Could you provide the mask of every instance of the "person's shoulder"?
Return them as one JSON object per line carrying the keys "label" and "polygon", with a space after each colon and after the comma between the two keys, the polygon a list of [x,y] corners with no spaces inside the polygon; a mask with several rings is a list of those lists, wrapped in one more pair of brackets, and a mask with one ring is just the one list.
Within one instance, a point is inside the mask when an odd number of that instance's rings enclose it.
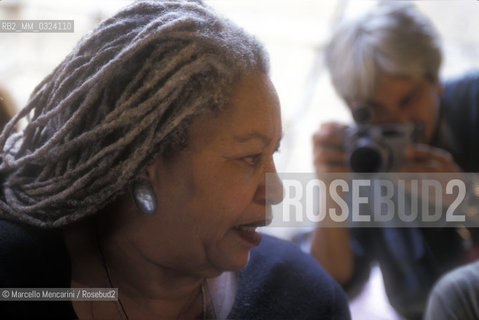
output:
{"label": "person's shoulder", "polygon": [[475,262],[464,266],[457,268],[443,276],[435,285],[430,295],[426,312],[425,320],[456,319],[466,320],[479,318],[479,262]]}
{"label": "person's shoulder", "polygon": [[479,295],[479,261],[455,269],[452,271],[446,274],[436,283],[435,288],[438,292],[455,292],[462,295],[466,290],[468,294],[474,294]]}
{"label": "person's shoulder", "polygon": [[330,283],[330,278],[318,262],[309,255],[302,252],[298,246],[288,241],[264,234],[261,244],[256,248],[252,249],[251,253],[250,260],[245,270],[256,268],[260,268],[260,271],[265,273],[270,277],[277,274],[281,276],[284,271],[297,276],[297,281],[303,281],[308,284],[319,282],[323,282]]}
{"label": "person's shoulder", "polygon": [[46,230],[20,223],[3,219],[0,219],[0,287],[39,287],[64,286],[68,284],[67,280],[69,276],[69,260],[63,240],[63,236],[59,230],[51,229]]}
{"label": "person's shoulder", "polygon": [[315,281],[327,282],[334,286],[335,283],[329,275],[312,256],[302,251],[299,246],[289,241],[268,235],[264,235],[261,244],[256,248],[252,249],[250,260],[248,266],[252,268],[258,265],[262,266],[264,271],[271,269],[275,272],[286,271],[291,272],[296,271],[301,272],[300,280],[317,282]]}
{"label": "person's shoulder", "polygon": [[443,90],[440,99],[440,120],[449,141],[446,142],[457,163],[461,166],[462,170],[472,172],[476,172],[478,168],[479,158],[479,150],[477,147],[476,138],[479,134],[479,126],[477,126],[479,119],[479,71],[472,72],[451,78],[444,82]]}
{"label": "person's shoulder", "polygon": [[455,105],[461,102],[467,102],[468,105],[474,102],[477,104],[478,103],[477,98],[479,94],[479,70],[473,70],[475,71],[470,71],[464,74],[451,77],[443,81],[443,92],[441,96],[441,102],[450,104]]}
{"label": "person's shoulder", "polygon": [[446,86],[450,85],[454,85],[460,83],[477,83],[479,80],[479,70],[472,70],[465,73],[459,75],[455,75],[447,78],[448,79],[445,79],[444,83]]}
{"label": "person's shoulder", "polygon": [[250,307],[248,312],[255,312],[243,316],[255,319],[269,319],[273,318],[286,319],[296,318],[307,319],[350,319],[349,311],[345,295],[341,288],[311,256],[302,252],[295,244],[271,236],[265,235],[259,247],[253,249],[247,266],[238,273],[238,291],[237,304]]}
{"label": "person's shoulder", "polygon": [[[53,229],[42,229],[22,223],[0,219],[0,287],[7,288],[61,288],[70,286],[70,270],[69,259],[65,248],[61,231]],[[0,301],[0,319],[72,319],[76,317],[70,301],[29,301],[27,309],[25,303],[14,301]]]}
{"label": "person's shoulder", "polygon": [[0,219],[0,255],[7,255],[14,256],[17,254],[24,256],[28,254],[33,254],[33,255],[43,248],[55,243],[59,239],[61,239],[60,231],[53,229],[42,229],[22,223],[4,219]]}
{"label": "person's shoulder", "polygon": [[9,220],[5,219],[0,219],[0,240],[2,244],[6,244],[29,243],[33,239],[36,233],[36,228],[30,226],[22,223]]}
{"label": "person's shoulder", "polygon": [[24,224],[4,219],[0,219],[0,266],[5,266],[7,263],[14,264],[26,258],[32,258],[36,255],[38,246],[43,242],[38,238],[42,238],[40,234],[36,229]]}

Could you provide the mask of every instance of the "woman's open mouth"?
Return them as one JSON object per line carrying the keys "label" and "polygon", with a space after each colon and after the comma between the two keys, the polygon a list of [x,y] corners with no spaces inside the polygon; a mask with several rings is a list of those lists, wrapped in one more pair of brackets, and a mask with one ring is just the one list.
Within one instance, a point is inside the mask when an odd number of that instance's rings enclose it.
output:
{"label": "woman's open mouth", "polygon": [[251,246],[257,246],[260,244],[262,236],[259,232],[256,231],[256,228],[267,225],[270,221],[261,221],[253,223],[240,225],[234,227],[234,230],[240,237],[242,239],[246,242]]}

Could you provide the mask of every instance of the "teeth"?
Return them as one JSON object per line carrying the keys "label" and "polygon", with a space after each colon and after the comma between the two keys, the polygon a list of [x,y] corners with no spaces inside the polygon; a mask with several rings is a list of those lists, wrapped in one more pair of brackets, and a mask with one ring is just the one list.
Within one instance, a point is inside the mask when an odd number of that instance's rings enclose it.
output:
{"label": "teeth", "polygon": [[256,227],[248,226],[241,226],[237,227],[237,229],[247,231],[254,232],[256,231]]}

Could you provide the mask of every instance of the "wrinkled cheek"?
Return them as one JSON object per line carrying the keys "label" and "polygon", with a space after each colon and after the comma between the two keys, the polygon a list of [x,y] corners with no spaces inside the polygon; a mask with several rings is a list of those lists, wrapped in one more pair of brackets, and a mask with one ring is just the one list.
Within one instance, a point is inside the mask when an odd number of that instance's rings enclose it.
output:
{"label": "wrinkled cheek", "polygon": [[221,207],[225,217],[228,217],[233,220],[240,219],[243,214],[247,213],[247,210],[253,201],[253,194],[245,192],[240,192],[233,190],[227,194],[223,197],[223,201],[221,201]]}

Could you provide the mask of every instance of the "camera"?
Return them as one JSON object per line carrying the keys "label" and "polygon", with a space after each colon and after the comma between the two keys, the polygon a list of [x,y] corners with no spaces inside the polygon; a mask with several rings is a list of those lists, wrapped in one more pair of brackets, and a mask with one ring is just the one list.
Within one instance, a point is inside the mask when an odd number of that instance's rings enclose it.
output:
{"label": "camera", "polygon": [[403,160],[403,154],[406,148],[417,141],[423,129],[422,123],[409,123],[393,124],[371,125],[372,112],[370,107],[366,105],[358,107],[353,110],[353,117],[355,121],[355,126],[347,128],[345,140],[347,157],[350,167],[353,172],[373,173],[378,172],[388,172],[396,170]]}

